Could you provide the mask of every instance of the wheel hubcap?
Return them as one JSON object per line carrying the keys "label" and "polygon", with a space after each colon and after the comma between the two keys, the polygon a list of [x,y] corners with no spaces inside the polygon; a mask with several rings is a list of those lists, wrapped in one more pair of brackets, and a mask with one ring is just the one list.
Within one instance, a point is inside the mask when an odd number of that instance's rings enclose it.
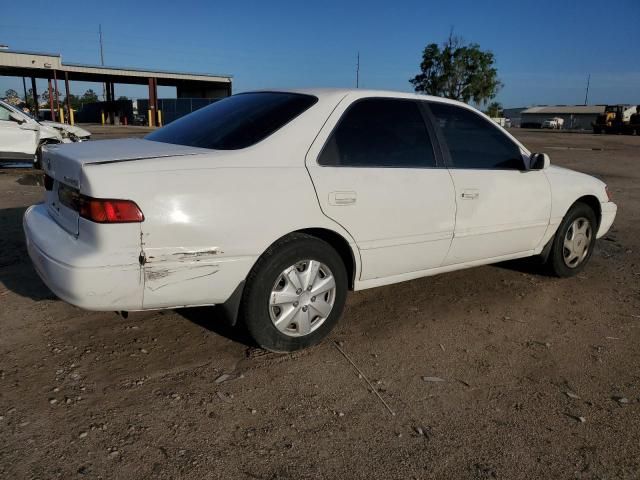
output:
{"label": "wheel hubcap", "polygon": [[297,337],[310,334],[322,325],[330,315],[335,299],[336,286],[334,277],[330,269],[325,265],[315,260],[304,260],[288,267],[279,275],[272,289],[269,299],[269,311],[272,322],[279,331],[288,336]]}
{"label": "wheel hubcap", "polygon": [[566,233],[563,245],[563,256],[565,264],[570,268],[574,268],[581,264],[588,254],[591,245],[592,233],[592,229],[589,220],[583,217],[581,217],[573,221]]}

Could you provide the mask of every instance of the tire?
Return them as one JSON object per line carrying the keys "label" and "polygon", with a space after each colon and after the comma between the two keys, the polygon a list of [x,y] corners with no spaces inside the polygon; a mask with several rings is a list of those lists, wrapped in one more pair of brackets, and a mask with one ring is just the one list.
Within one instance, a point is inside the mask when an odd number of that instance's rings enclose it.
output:
{"label": "tire", "polygon": [[[340,256],[330,244],[316,237],[304,234],[292,234],[272,245],[259,259],[248,276],[240,308],[240,318],[250,334],[259,346],[270,351],[283,353],[302,349],[318,343],[335,327],[343,311],[348,287],[346,268]],[[331,291],[323,291],[331,285],[331,277],[335,286]]]}
{"label": "tire", "polygon": [[552,273],[559,277],[570,277],[579,274],[588,262],[593,252],[598,227],[596,215],[592,208],[580,202],[573,205],[565,216],[556,233],[548,261],[548,265]]}

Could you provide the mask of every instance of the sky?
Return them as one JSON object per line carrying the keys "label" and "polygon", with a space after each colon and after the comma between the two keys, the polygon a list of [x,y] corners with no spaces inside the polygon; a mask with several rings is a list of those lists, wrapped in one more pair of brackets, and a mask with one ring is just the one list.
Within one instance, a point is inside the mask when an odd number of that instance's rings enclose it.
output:
{"label": "sky", "polygon": [[[418,73],[423,48],[430,43],[442,43],[453,27],[455,34],[494,53],[500,80],[504,85],[495,98],[507,108],[543,104],[584,104],[587,75],[591,75],[589,103],[640,103],[640,0],[555,0],[355,1],[299,1],[281,0],[257,1],[105,1],[69,0],[64,2],[4,0],[0,20],[0,42],[15,50],[61,53],[64,62],[100,64],[98,26],[102,24],[105,65],[233,75],[233,92],[274,87],[355,87],[356,55],[360,51],[360,87],[404,91],[413,91],[408,80]],[[149,92],[145,86],[115,85],[116,96],[146,98]],[[10,87],[22,93],[22,79],[0,77],[0,96]],[[72,82],[71,93],[82,94],[87,87],[101,92],[101,85]],[[175,97],[175,88],[160,87],[159,97]],[[45,80],[39,82],[38,91],[45,89]]]}

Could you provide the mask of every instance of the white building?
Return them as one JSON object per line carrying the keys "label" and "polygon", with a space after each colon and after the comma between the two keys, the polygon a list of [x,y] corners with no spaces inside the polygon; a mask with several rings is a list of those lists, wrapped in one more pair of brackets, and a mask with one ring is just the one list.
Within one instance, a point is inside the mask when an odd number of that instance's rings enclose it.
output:
{"label": "white building", "polygon": [[556,106],[537,106],[525,109],[520,114],[520,126],[523,128],[540,128],[543,122],[548,119],[556,117],[564,120],[563,129],[571,129],[590,130],[592,125],[600,114],[604,113],[605,105],[558,105]]}

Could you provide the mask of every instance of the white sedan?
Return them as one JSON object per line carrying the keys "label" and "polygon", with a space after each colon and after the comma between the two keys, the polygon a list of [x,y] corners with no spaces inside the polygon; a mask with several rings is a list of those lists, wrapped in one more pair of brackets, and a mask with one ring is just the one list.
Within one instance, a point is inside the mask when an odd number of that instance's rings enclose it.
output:
{"label": "white sedan", "polygon": [[86,309],[126,311],[222,304],[232,322],[242,320],[259,345],[274,351],[292,351],[318,342],[334,327],[342,313],[347,291],[381,286],[450,271],[517,258],[539,256],[555,274],[567,277],[580,272],[591,256],[596,239],[608,232],[617,211],[603,182],[584,174],[550,165],[547,154],[531,152],[489,118],[465,104],[435,97],[391,92],[335,89],[331,90],[265,91],[234,95],[188,115],[141,139],[109,140],[47,147],[44,156],[46,203],[30,207],[23,218],[29,253],[43,281],[63,300]]}
{"label": "white sedan", "polygon": [[14,161],[33,162],[34,166],[40,168],[42,147],[47,144],[58,143],[69,143],[90,140],[90,132],[79,127],[57,122],[45,121],[38,121],[26,113],[5,102],[0,100],[0,160],[7,161]]}

